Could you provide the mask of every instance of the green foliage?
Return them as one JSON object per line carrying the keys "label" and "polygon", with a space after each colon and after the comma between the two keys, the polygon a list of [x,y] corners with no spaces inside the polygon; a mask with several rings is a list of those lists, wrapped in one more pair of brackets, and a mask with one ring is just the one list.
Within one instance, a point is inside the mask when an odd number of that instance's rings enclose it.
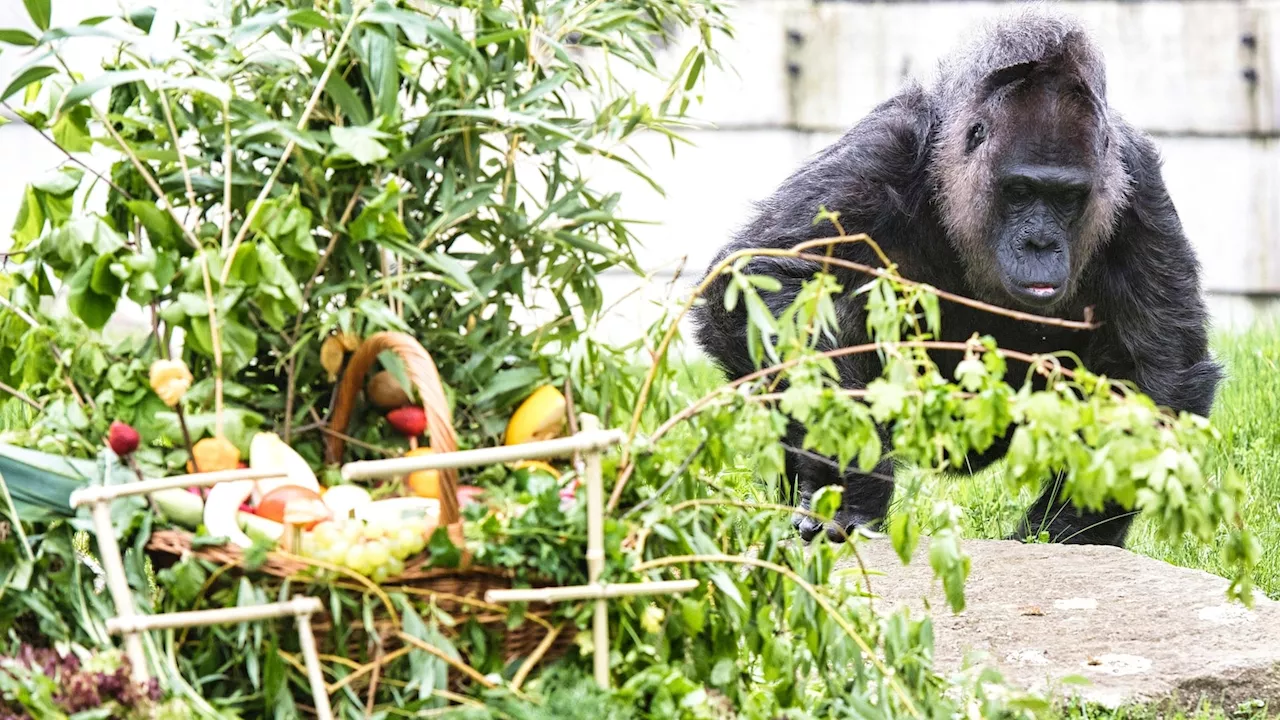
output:
{"label": "green foliage", "polygon": [[[13,234],[20,263],[0,284],[0,378],[42,408],[5,407],[25,444],[81,458],[96,458],[110,420],[130,421],[148,441],[137,460],[153,472],[173,472],[186,461],[178,418],[149,389],[146,368],[174,342],[197,378],[182,407],[192,438],[221,432],[243,449],[258,428],[278,429],[318,465],[314,415],[323,415],[333,389],[318,349],[331,332],[411,331],[431,351],[452,393],[464,445],[495,444],[513,403],[540,382],[570,380],[576,406],[630,431],[635,441],[604,464],[607,479],[631,478],[606,524],[606,582],[697,579],[689,593],[612,601],[610,669],[619,689],[605,694],[586,688],[588,602],[557,605],[550,617],[583,647],[517,693],[498,638],[465,612],[453,615],[406,587],[376,591],[321,572],[300,573],[284,582],[231,573],[190,557],[155,571],[142,550],[156,517],[141,503],[120,503],[113,516],[134,594],[143,610],[247,605],[308,591],[327,602],[330,646],[347,650],[348,662],[325,663],[339,714],[440,712],[453,670],[438,655],[414,650],[379,666],[377,688],[343,680],[383,655],[386,623],[500,684],[471,716],[691,718],[1044,716],[1043,699],[1010,691],[992,671],[975,666],[948,678],[934,672],[931,620],[872,608],[856,556],[858,542],[798,547],[776,496],[784,462],[779,440],[791,419],[808,424],[804,448],[868,470],[887,457],[937,476],[1013,430],[1005,486],[1016,494],[1060,471],[1067,495],[1084,508],[1112,500],[1141,511],[1168,541],[1218,542],[1236,595],[1247,596],[1259,545],[1241,523],[1244,487],[1227,472],[1210,481],[1202,469],[1216,432],[1199,417],[1162,415],[1145,397],[1106,378],[1044,364],[1039,388],[1007,385],[1005,355],[990,338],[972,338],[954,378],[943,377],[926,352],[941,323],[936,294],[887,273],[857,288],[884,373],[861,391],[841,389],[833,356],[818,349],[838,335],[834,276],[817,274],[777,318],[761,299],[778,281],[749,275],[745,259],[731,266],[727,303],[745,308],[753,357],[772,371],[704,398],[669,357],[679,316],[661,317],[632,347],[608,348],[590,339],[601,312],[600,272],[634,264],[617,197],[592,188],[578,162],[591,157],[641,172],[618,148],[637,131],[673,133],[725,19],[716,2],[428,2],[424,11],[399,2],[235,2],[229,16],[173,34],[144,13],[29,36],[7,31],[0,40],[31,49],[5,94],[23,93],[22,115],[73,153],[99,144],[122,152],[104,178],[66,166],[26,188]],[[297,639],[286,623],[262,623],[147,638],[149,655],[171,686],[204,712],[292,718],[308,687],[296,669]],[[105,646],[106,601],[80,519],[26,524],[4,508],[22,542],[0,539],[0,589],[0,625],[9,640],[28,637]],[[495,468],[469,479],[487,489],[483,503],[466,509],[468,549],[476,563],[509,570],[516,584],[586,582],[584,491],[571,495],[542,473]],[[969,561],[960,542],[966,518],[957,503],[903,503],[887,529],[904,561],[923,542],[952,609],[962,609]],[[660,97],[650,101],[619,83],[609,64],[655,73],[655,45],[677,27],[695,29],[693,45]],[[74,36],[112,37],[121,48],[103,74],[84,79],[61,68],[61,45]],[[99,330],[128,304],[147,309],[151,332],[110,339]],[[436,569],[453,569],[462,559],[439,532],[430,544]],[[829,520],[842,500],[837,490],[816,495],[811,512]],[[379,444],[383,427],[366,421],[356,438]],[[55,286],[65,287],[68,314],[49,311]],[[649,367],[637,368],[630,358],[637,349],[658,348]],[[31,0],[27,9],[45,31],[48,2]],[[877,424],[892,425],[890,443],[882,448]],[[541,324],[531,333],[521,327],[531,310]],[[515,607],[509,625],[533,621]],[[728,476],[747,457],[751,471]]]}
{"label": "green foliage", "polygon": [[[324,413],[333,386],[319,361],[319,344],[332,332],[410,331],[428,348],[461,405],[456,413],[463,446],[494,444],[513,405],[542,382],[562,380],[571,371],[559,360],[601,309],[600,272],[633,266],[631,227],[616,213],[618,195],[599,191],[582,172],[591,157],[643,176],[625,144],[640,131],[673,134],[707,64],[716,62],[711,39],[727,30],[720,6],[710,0],[582,5],[567,1],[503,4],[486,0],[428,3],[291,1],[230,4],[230,14],[176,30],[151,24],[153,12],[90,20],[35,37],[9,30],[0,39],[28,49],[5,95],[21,93],[20,115],[72,153],[100,145],[121,153],[103,178],[70,163],[27,187],[12,236],[20,262],[10,262],[4,290],[16,312],[0,311],[0,347],[14,349],[0,366],[0,379],[46,403],[90,403],[99,416],[159,418],[143,436],[170,448],[179,434],[175,415],[149,407],[124,384],[102,382],[102,368],[59,368],[58,354],[88,353],[96,366],[120,359],[146,367],[182,336],[181,355],[199,381],[221,375],[227,389],[187,400],[189,415],[212,412],[220,401],[247,426],[281,431],[308,458],[321,456],[312,412]],[[114,41],[119,49],[97,77],[73,76],[60,65],[65,45],[87,36]],[[150,316],[154,337],[127,348],[110,347],[94,332],[127,307]],[[42,420],[32,438],[86,455],[106,425],[69,418],[74,433]],[[687,26],[688,54],[674,71],[658,70],[654,51]],[[619,82],[610,71],[626,67],[668,82],[646,95]],[[44,312],[58,284],[65,287],[69,318]],[[27,9],[46,31],[49,2],[30,2]],[[178,453],[147,460],[173,471],[186,461]],[[374,439],[368,423],[357,420],[355,434]],[[520,325],[532,315],[542,327],[535,333]],[[244,432],[226,432],[244,450]]]}

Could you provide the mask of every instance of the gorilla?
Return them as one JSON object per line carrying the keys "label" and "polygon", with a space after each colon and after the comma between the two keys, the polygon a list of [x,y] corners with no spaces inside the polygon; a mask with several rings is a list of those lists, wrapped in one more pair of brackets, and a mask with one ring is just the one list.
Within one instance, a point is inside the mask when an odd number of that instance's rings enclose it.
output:
{"label": "gorilla", "polygon": [[[904,277],[999,306],[1055,317],[1081,319],[1091,307],[1098,329],[1084,331],[1017,320],[942,301],[942,340],[964,341],[976,333],[993,336],[1001,347],[1030,353],[1073,352],[1092,372],[1132,382],[1163,408],[1208,415],[1222,373],[1207,349],[1207,312],[1200,292],[1199,267],[1163,181],[1157,151],[1150,139],[1127,123],[1107,104],[1103,56],[1076,20],[1039,7],[1012,13],[990,24],[940,63],[937,79],[927,86],[912,82],[785,179],[719,253],[711,267],[731,252],[751,248],[782,248],[835,234],[829,222],[814,223],[822,206],[837,213],[845,232],[873,237]],[[842,485],[842,508],[825,530],[836,543],[858,526],[874,528],[885,515],[893,490],[893,462],[887,456],[870,474],[851,467],[842,476],[835,461],[802,451],[804,428],[793,422],[785,441],[787,478],[803,510],[820,487]],[[1060,499],[1061,476],[1049,480],[1011,538],[1025,538],[1046,530],[1054,542],[1123,545],[1132,516],[1118,505],[1087,513]],[[732,313],[725,310],[726,277],[713,280],[693,315],[696,342],[728,375],[736,379],[755,370],[748,351],[748,325],[741,302]],[[760,294],[776,316],[820,267],[797,258],[755,257],[743,272],[776,278],[782,289]],[[841,326],[834,342],[824,340],[823,349],[865,343],[865,299],[850,292],[834,298]],[[870,353],[837,359],[842,386],[859,389],[882,372],[879,360]],[[879,264],[866,244],[834,245],[834,256],[872,266]],[[1007,451],[1008,435],[986,452],[967,459],[969,472],[988,465]],[[806,542],[823,529],[819,522],[797,512],[792,522]],[[952,377],[960,353],[934,354],[942,373]],[[852,289],[869,279],[835,271],[843,287]],[[1015,383],[1026,374],[1027,365],[1010,361],[1008,378]]]}

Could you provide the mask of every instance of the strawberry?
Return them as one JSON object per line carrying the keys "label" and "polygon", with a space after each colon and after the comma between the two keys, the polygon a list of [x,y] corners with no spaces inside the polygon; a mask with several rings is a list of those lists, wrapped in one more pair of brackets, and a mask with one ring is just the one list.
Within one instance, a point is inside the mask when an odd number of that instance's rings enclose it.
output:
{"label": "strawberry", "polygon": [[119,421],[113,421],[109,428],[108,435],[108,445],[119,457],[125,457],[131,454],[138,448],[140,441],[139,433],[132,427]]}
{"label": "strawberry", "polygon": [[413,438],[422,434],[426,430],[427,420],[425,411],[422,407],[409,405],[395,409],[387,414],[388,421],[398,432],[407,437]]}

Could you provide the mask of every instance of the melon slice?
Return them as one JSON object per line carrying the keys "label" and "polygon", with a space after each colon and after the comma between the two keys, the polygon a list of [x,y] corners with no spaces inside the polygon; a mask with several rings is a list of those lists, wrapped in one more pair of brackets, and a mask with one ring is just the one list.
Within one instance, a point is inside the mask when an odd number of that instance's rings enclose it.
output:
{"label": "melon slice", "polygon": [[275,470],[282,472],[282,477],[264,479],[255,482],[256,486],[252,493],[256,502],[276,488],[286,485],[293,485],[309,489],[319,494],[320,486],[316,477],[306,460],[290,447],[275,433],[260,432],[256,434],[250,443],[249,466],[254,469]]}

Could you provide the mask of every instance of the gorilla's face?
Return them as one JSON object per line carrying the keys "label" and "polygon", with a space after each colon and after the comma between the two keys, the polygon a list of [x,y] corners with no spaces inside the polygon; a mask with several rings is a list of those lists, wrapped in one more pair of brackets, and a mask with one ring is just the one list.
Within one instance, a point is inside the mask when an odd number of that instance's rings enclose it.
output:
{"label": "gorilla's face", "polygon": [[1072,275],[1071,253],[1079,244],[1080,229],[1092,186],[1090,170],[1084,167],[1034,161],[1034,157],[1010,157],[1008,162],[997,174],[995,206],[998,216],[988,239],[995,256],[1001,283],[1011,299],[1021,304],[1036,307],[1049,307],[1064,295]]}
{"label": "gorilla's face", "polygon": [[1071,296],[1082,269],[1110,230],[1124,180],[1099,103],[1079,79],[1060,72],[1042,71],[1034,66],[1017,66],[996,73],[978,88],[967,112],[952,114],[939,142],[937,168],[943,219],[964,265],[971,292],[996,303],[1047,311]]}

